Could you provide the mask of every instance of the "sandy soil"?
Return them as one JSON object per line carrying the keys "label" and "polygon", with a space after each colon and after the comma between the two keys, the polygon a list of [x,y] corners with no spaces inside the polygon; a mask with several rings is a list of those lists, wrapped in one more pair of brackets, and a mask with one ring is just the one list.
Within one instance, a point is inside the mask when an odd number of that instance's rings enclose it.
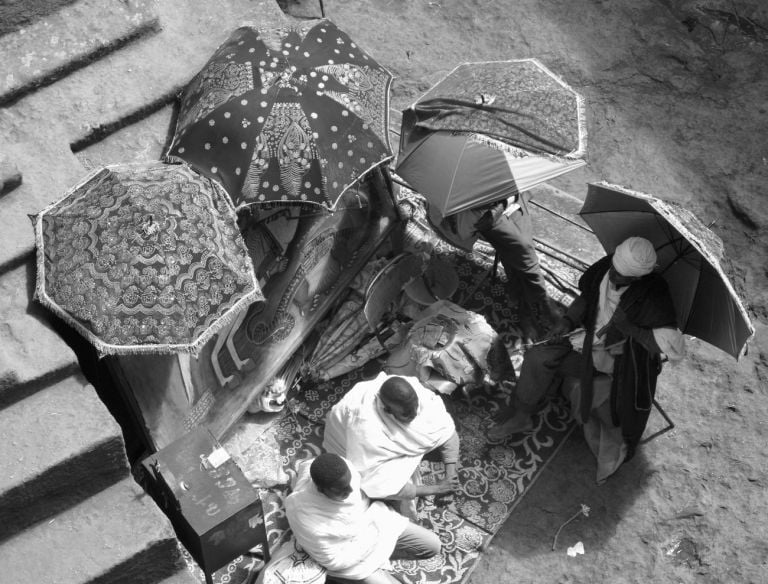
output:
{"label": "sandy soil", "polygon": [[[393,108],[404,108],[460,62],[537,57],[583,94],[588,103],[589,165],[553,184],[583,199],[588,181],[606,180],[685,204],[722,237],[733,265],[733,280],[747,299],[758,332],[740,361],[693,339],[688,360],[663,372],[658,397],[677,426],[646,444],[638,455],[602,487],[594,485],[594,466],[582,437],[575,433],[498,533],[470,580],[475,584],[486,582],[768,582],[768,454],[763,446],[768,438],[768,341],[765,334],[768,300],[766,268],[768,209],[761,201],[768,175],[768,8],[762,0],[499,0],[325,0],[325,13],[394,73]],[[319,16],[319,2],[286,0],[286,11],[296,16]],[[580,509],[582,503],[592,508],[589,517],[580,517],[564,528],[553,553],[552,539],[559,526]],[[581,540],[585,554],[570,558],[565,550]],[[664,427],[660,414],[652,414],[648,434]]]}

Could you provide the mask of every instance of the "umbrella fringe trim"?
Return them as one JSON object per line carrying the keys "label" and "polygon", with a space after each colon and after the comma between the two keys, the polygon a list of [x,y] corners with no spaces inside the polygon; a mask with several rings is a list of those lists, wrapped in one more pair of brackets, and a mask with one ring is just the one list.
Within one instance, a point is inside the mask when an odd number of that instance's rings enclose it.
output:
{"label": "umbrella fringe trim", "polygon": [[[744,306],[744,301],[735,289],[722,267],[719,259],[711,257],[696,235],[689,230],[684,224],[677,220],[673,213],[669,212],[663,216],[671,225],[681,233],[691,237],[685,237],[709,262],[721,278],[726,287],[734,299],[738,310],[747,324],[750,334],[739,351],[739,356],[745,353],[746,346],[755,337],[755,329]],[[598,185],[602,187],[627,193],[642,199],[648,200],[652,205],[657,202],[666,210],[671,208],[665,201],[647,193],[631,189],[602,180]]]}
{"label": "umbrella fringe trim", "polygon": [[[710,260],[710,263],[722,278],[729,291],[738,302],[739,310],[749,325],[750,331],[753,336],[755,331],[743,305],[743,300],[733,286],[729,278],[722,268],[721,264],[719,259],[711,257],[706,248],[701,242],[698,236],[692,232],[670,211],[663,216],[679,232],[686,235],[685,239],[691,242],[702,256]],[[601,181],[600,186],[629,193],[640,198],[646,199],[654,203],[658,202],[665,211],[672,208],[663,200],[648,194],[623,187],[619,185],[609,183],[605,181]]]}
{"label": "umbrella fringe trim", "polygon": [[417,104],[436,86],[460,68],[467,65],[490,63],[529,62],[534,64],[564,88],[572,92],[576,96],[578,139],[578,148],[571,152],[561,156],[570,159],[586,158],[587,148],[587,138],[588,136],[586,118],[586,103],[585,98],[560,76],[552,71],[542,63],[539,59],[533,58],[527,58],[523,59],[519,59],[488,61],[477,61],[463,62],[456,66],[439,80],[429,89],[410,105],[407,109],[415,109]]}
{"label": "umbrella fringe trim", "polygon": [[[51,203],[35,215],[31,216],[35,233],[36,245],[36,280],[33,298],[57,316],[92,344],[101,358],[108,355],[165,354],[188,353],[197,356],[204,345],[237,317],[245,304],[248,306],[255,302],[265,300],[252,267],[248,271],[253,289],[232,305],[223,315],[216,319],[191,343],[175,344],[117,345],[106,343],[52,300],[45,291],[45,260],[43,230],[43,216],[60,204],[77,190],[100,174],[108,172],[113,168],[119,169],[132,166],[146,166],[145,162],[136,163],[108,165],[100,167],[90,172],[80,181],[68,190],[65,195]],[[222,186],[211,179],[215,187],[221,188],[221,195],[231,210],[233,207]],[[183,161],[179,163],[195,174],[200,174]],[[159,160],[157,164],[169,164]]]}
{"label": "umbrella fringe trim", "polygon": [[107,343],[102,340],[79,321],[53,302],[45,292],[41,290],[41,286],[36,285],[35,299],[70,326],[94,346],[100,358],[112,355],[138,355],[145,354],[168,355],[182,353],[188,353],[197,357],[202,349],[211,339],[239,317],[240,312],[252,304],[265,299],[262,293],[258,290],[254,290],[241,298],[223,315],[211,323],[193,342],[181,344],[154,344],[118,345]]}
{"label": "umbrella fringe trim", "polygon": [[261,205],[277,205],[313,207],[330,214],[343,208],[337,206],[339,201],[345,193],[360,183],[361,180],[369,173],[378,167],[388,163],[394,159],[395,155],[388,155],[372,165],[367,169],[359,174],[355,180],[351,182],[340,192],[335,201],[329,206],[325,204],[312,201],[286,200],[273,200],[242,202],[235,207],[235,211],[238,212],[251,207],[257,207]]}
{"label": "umbrella fringe trim", "polygon": [[[258,290],[253,290],[235,303],[227,312],[212,323],[198,337],[194,342],[179,344],[115,345],[106,343],[98,339],[93,343],[97,350],[100,358],[109,355],[128,355],[153,354],[160,355],[165,354],[169,355],[183,353],[189,353],[196,358],[204,347],[212,338],[237,319],[242,311],[255,302],[265,300],[263,294]],[[88,331],[89,340],[95,336]]]}
{"label": "umbrella fringe trim", "polygon": [[577,150],[566,155],[565,157],[571,159],[587,159],[587,148],[588,134],[586,118],[586,102],[584,97],[580,94],[576,92],[577,112],[578,136],[579,146]]}

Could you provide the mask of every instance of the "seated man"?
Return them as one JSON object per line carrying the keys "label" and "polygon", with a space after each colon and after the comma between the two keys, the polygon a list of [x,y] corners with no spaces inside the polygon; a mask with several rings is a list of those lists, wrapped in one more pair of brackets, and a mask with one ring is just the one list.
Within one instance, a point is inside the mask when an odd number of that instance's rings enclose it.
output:
{"label": "seated man", "polygon": [[[564,377],[576,377],[580,382],[579,411],[573,414],[582,424],[589,419],[592,408],[605,404],[610,410],[612,425],[620,428],[621,448],[609,470],[610,475],[622,462],[632,457],[646,425],[655,392],[657,377],[661,370],[661,353],[674,361],[684,356],[684,338],[676,326],[676,314],[666,281],[653,271],[656,264],[656,254],[653,246],[648,240],[638,237],[630,237],[620,244],[613,255],[606,256],[588,268],[579,281],[580,296],[572,303],[567,312],[555,325],[553,332],[559,336],[549,343],[532,347],[526,353],[516,388],[510,418],[489,430],[489,439],[496,440],[533,428],[532,414],[540,408],[547,393],[556,388]],[[570,340],[561,336],[582,325],[585,333],[581,353],[575,350]],[[610,377],[612,383],[606,384],[605,395],[593,395],[593,379],[600,374]]]}
{"label": "seated man", "polygon": [[372,501],[360,490],[360,475],[348,462],[335,454],[325,453],[312,460],[304,462],[299,468],[296,483],[292,492],[285,500],[287,519],[297,541],[313,559],[327,570],[329,577],[338,582],[363,582],[367,584],[390,584],[400,582],[383,568],[390,559],[427,559],[440,552],[441,543],[436,534],[411,522],[391,509],[384,502]]}
{"label": "seated man", "polygon": [[[333,407],[326,418],[323,448],[347,459],[362,475],[362,489],[370,498],[413,501],[415,497],[450,493],[458,487],[456,465],[458,461],[459,439],[452,419],[439,396],[424,387],[416,378],[395,376],[380,373],[375,379],[358,383]],[[445,466],[445,480],[435,485],[414,485],[410,479],[418,467],[424,455],[436,449]]]}

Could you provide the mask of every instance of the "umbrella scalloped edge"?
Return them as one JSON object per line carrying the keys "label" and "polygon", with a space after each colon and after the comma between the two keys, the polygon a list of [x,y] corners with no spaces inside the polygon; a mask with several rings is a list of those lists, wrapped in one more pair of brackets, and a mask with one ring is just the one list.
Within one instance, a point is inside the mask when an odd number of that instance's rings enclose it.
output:
{"label": "umbrella scalloped edge", "polygon": [[[79,333],[94,346],[100,358],[109,355],[168,354],[188,353],[197,356],[202,348],[219,332],[237,318],[252,304],[265,299],[251,264],[248,275],[252,285],[252,290],[246,293],[222,315],[216,319],[192,342],[181,344],[154,344],[118,345],[107,343],[102,340],[79,321],[64,310],[45,293],[45,254],[43,248],[42,217],[77,190],[100,174],[115,168],[138,167],[147,164],[142,162],[125,164],[109,165],[94,169],[62,196],[34,215],[30,215],[35,232],[36,244],[36,280],[34,298]],[[230,209],[234,210],[229,198],[226,194],[223,198]],[[226,193],[217,182],[216,186]],[[185,166],[190,167],[185,163],[181,163]]]}
{"label": "umbrella scalloped edge", "polygon": [[679,221],[671,210],[674,207],[667,202],[653,195],[614,184],[602,180],[597,186],[626,193],[649,202],[651,206],[664,211],[664,217],[676,229],[686,237],[709,262],[718,273],[736,302],[738,309],[747,324],[750,334],[739,353],[739,356],[745,354],[748,343],[754,338],[755,329],[744,306],[744,301],[735,289],[722,267],[719,259],[712,256],[696,235],[689,230],[684,224]]}

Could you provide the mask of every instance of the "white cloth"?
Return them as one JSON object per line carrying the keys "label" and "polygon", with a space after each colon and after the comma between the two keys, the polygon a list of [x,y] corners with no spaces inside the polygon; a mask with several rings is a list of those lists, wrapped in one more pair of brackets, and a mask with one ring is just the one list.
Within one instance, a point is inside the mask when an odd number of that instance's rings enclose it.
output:
{"label": "white cloth", "polygon": [[678,328],[667,328],[665,327],[653,329],[654,339],[661,350],[667,357],[669,361],[674,362],[682,360],[686,354],[686,345],[684,336]]}
{"label": "white cloth", "polygon": [[344,501],[336,501],[319,492],[308,471],[312,461],[306,461],[299,466],[296,484],[293,491],[285,500],[286,517],[297,541],[316,562],[328,570],[329,575],[356,580],[366,578],[387,564],[399,537],[408,525],[408,519],[389,508],[384,502],[370,500],[360,489],[360,474],[346,461],[352,476],[352,492]]}
{"label": "white cloth", "polygon": [[646,239],[639,237],[630,237],[625,240],[615,249],[612,261],[613,266],[621,275],[629,277],[638,277],[646,275],[652,272],[656,265],[657,257],[653,244]]}
{"label": "white cloth", "polygon": [[[622,295],[629,287],[616,288],[610,281],[607,273],[603,278],[599,288],[598,311],[596,319],[595,334],[592,349],[593,363],[595,368],[599,371],[606,374],[612,374],[615,359],[604,344],[604,338],[596,334],[609,323],[618,305]],[[652,330],[657,345],[670,361],[678,361],[684,358],[686,351],[685,337],[677,328],[661,327]],[[575,350],[581,351],[583,346],[584,334],[571,337],[571,342]]]}
{"label": "white cloth", "polygon": [[580,404],[582,395],[580,381],[576,378],[567,378],[564,388],[576,421],[582,424],[585,439],[597,462],[596,477],[596,483],[601,484],[618,469],[626,458],[627,448],[623,439],[621,427],[613,425],[610,410],[611,375],[600,375],[595,378],[593,389],[593,399],[589,417],[585,421],[579,420]]}
{"label": "white cloth", "polygon": [[610,281],[608,274],[606,273],[601,282],[599,290],[598,311],[596,319],[595,334],[592,347],[593,357],[593,365],[598,371],[609,374],[613,372],[614,358],[609,352],[608,348],[604,345],[604,336],[598,336],[598,334],[610,321],[623,294],[628,288],[627,286],[616,288]]}
{"label": "white cloth", "polygon": [[[610,322],[622,295],[629,287],[617,288],[611,283],[607,273],[600,282],[595,331],[592,348],[593,365],[598,371],[608,374],[613,373],[614,358],[609,352],[604,343],[604,335],[598,336],[599,332]],[[571,343],[575,350],[581,351],[584,340],[584,334],[572,336]]]}
{"label": "white cloth", "polygon": [[387,497],[398,493],[408,481],[419,465],[423,455],[448,441],[455,432],[455,425],[440,397],[422,385],[415,377],[403,376],[415,390],[419,401],[419,408],[416,418],[408,424],[403,424],[384,411],[377,392],[385,380],[392,376],[382,372],[376,378],[356,384],[332,409],[326,418],[323,448],[327,451],[346,458],[362,474],[362,489],[369,496],[375,498]]}
{"label": "white cloth", "polygon": [[293,584],[323,584],[326,580],[326,570],[312,558],[307,552],[297,545],[296,539],[292,537],[284,541],[271,551],[269,560],[260,572],[255,584],[285,584],[289,582]]}

